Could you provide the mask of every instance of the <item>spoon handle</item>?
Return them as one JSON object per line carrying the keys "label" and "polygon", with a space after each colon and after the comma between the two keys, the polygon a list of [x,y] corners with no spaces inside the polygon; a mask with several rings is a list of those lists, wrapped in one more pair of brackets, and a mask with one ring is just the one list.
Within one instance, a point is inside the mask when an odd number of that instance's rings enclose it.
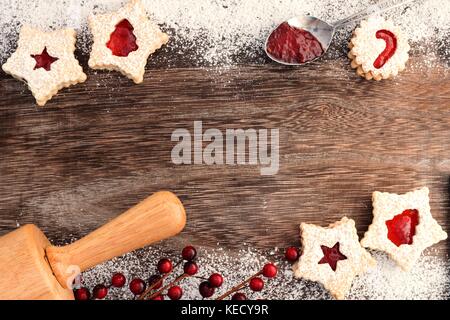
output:
{"label": "spoon handle", "polygon": [[364,9],[350,16],[338,21],[332,24],[336,28],[337,28],[357,20],[360,20],[375,13],[380,13],[401,6],[405,4],[417,0],[386,0],[375,4],[371,5]]}

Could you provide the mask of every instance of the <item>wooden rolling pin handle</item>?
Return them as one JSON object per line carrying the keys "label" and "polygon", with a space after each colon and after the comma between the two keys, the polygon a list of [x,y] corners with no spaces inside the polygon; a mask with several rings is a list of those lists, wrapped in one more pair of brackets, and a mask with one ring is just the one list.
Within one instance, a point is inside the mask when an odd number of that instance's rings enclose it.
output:
{"label": "wooden rolling pin handle", "polygon": [[49,246],[46,250],[47,259],[58,281],[64,288],[68,287],[68,279],[73,278],[73,271],[78,268],[83,271],[118,256],[161,240],[175,235],[182,231],[186,222],[185,210],[180,200],[173,193],[162,191],[151,196],[85,237],[69,245],[62,247]]}

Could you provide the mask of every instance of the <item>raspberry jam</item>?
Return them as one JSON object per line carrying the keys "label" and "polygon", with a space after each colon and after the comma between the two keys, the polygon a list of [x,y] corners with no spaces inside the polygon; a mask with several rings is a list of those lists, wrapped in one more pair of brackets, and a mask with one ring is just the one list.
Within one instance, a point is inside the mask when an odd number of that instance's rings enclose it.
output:
{"label": "raspberry jam", "polygon": [[284,22],[276,29],[272,33],[267,41],[266,50],[274,59],[286,63],[304,63],[314,59],[322,55],[324,51],[320,42],[309,32],[303,29],[297,28],[290,25],[286,22]]}
{"label": "raspberry jam", "polygon": [[106,45],[111,50],[113,55],[121,57],[126,57],[132,52],[138,50],[138,46],[136,42],[136,37],[133,32],[134,28],[128,20],[125,19],[116,25],[114,32],[111,34],[110,39]]}
{"label": "raspberry jam", "polygon": [[31,57],[35,59],[36,63],[34,69],[35,70],[40,68],[44,68],[47,72],[51,70],[51,66],[54,62],[58,60],[58,58],[50,56],[47,51],[47,50],[46,46],[41,54],[31,55]]}
{"label": "raspberry jam", "polygon": [[386,221],[386,225],[388,229],[388,239],[392,241],[397,247],[403,244],[407,244],[409,245],[413,243],[413,237],[415,234],[415,230],[417,225],[419,221],[419,214],[418,210],[414,209],[408,209],[397,215],[391,220]]}
{"label": "raspberry jam", "polygon": [[319,264],[323,264],[328,263],[333,271],[336,271],[338,261],[347,259],[347,257],[341,253],[339,248],[341,243],[337,242],[332,248],[326,247],[328,246],[321,245],[321,249],[324,255],[322,259],[317,263]]}
{"label": "raspberry jam", "polygon": [[376,33],[376,38],[384,40],[386,42],[386,46],[385,48],[377,58],[374,62],[374,67],[378,69],[383,67],[386,63],[394,54],[397,48],[397,40],[395,36],[391,31],[385,30],[378,30]]}

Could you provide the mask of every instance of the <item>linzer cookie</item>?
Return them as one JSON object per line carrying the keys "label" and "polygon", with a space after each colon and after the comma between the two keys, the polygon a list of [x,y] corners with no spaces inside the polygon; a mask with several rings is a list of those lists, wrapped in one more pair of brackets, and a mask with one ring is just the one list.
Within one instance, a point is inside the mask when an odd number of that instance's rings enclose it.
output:
{"label": "linzer cookie", "polygon": [[79,83],[84,82],[87,78],[79,63],[74,56],[76,37],[76,32],[72,29],[66,29],[49,32],[44,32],[25,25],[20,31],[17,49],[2,67],[3,70],[17,79],[27,83],[39,106],[43,106],[61,89]]}
{"label": "linzer cookie", "polygon": [[351,287],[354,278],[359,275],[365,273],[368,269],[376,264],[375,260],[371,256],[360,244],[354,221],[345,217],[326,228],[310,224],[302,223],[300,227],[301,233],[302,249],[302,254],[299,260],[293,267],[294,273],[296,277],[318,282],[322,284],[336,299],[344,299]]}
{"label": "linzer cookie", "polygon": [[372,17],[366,21],[362,21],[360,27],[356,28],[349,44],[349,51],[348,56],[351,60],[351,67],[356,69],[357,74],[368,80],[374,79],[375,80],[387,79],[395,76],[400,72],[404,70],[409,57],[408,52],[410,48],[406,36],[399,27],[395,26],[391,21],[387,21],[379,17]]}
{"label": "linzer cookie", "polygon": [[93,36],[94,42],[89,61],[89,66],[94,69],[103,69],[119,71],[136,83],[142,83],[145,70],[145,66],[149,56],[168,42],[168,35],[164,33],[150,20],[142,3],[138,0],[131,0],[128,4],[117,11],[112,13],[100,15],[94,15],[89,18],[89,25]]}
{"label": "linzer cookie", "polygon": [[364,247],[384,251],[404,270],[410,270],[420,256],[423,250],[438,242],[447,238],[446,233],[432,216],[430,211],[429,196],[429,189],[425,187],[420,189],[412,191],[402,195],[375,191],[373,194],[373,221],[361,242]]}

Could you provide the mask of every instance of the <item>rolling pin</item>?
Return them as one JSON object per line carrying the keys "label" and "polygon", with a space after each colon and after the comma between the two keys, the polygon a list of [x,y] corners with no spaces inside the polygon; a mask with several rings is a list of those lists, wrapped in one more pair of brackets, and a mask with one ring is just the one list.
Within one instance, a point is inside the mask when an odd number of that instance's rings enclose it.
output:
{"label": "rolling pin", "polygon": [[70,288],[72,281],[78,273],[118,256],[158,241],[175,235],[182,231],[186,222],[185,211],[181,202],[174,194],[166,191],[156,193],[85,237],[69,245],[60,247],[52,246],[43,233],[34,225],[26,225],[0,238],[0,300],[24,300],[47,299],[69,300],[74,298],[73,292]]}

